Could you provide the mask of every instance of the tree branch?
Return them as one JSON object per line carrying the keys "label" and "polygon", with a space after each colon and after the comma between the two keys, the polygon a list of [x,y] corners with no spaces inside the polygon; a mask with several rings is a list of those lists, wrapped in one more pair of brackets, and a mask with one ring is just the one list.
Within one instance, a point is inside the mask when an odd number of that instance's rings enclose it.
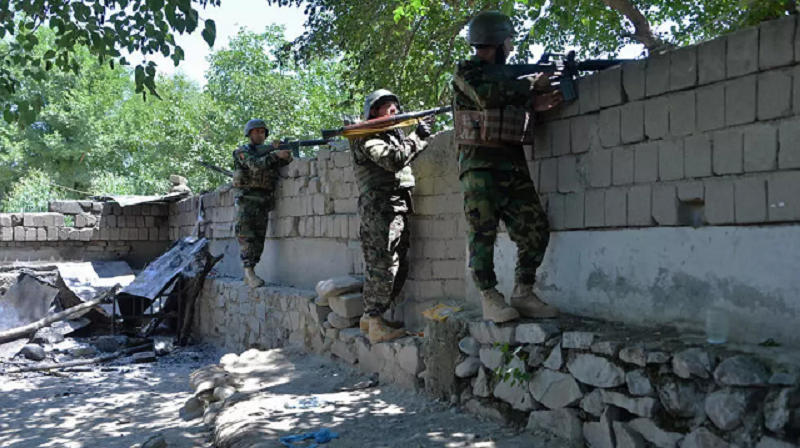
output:
{"label": "tree branch", "polygon": [[653,34],[648,20],[630,0],[602,0],[607,6],[625,16],[633,24],[635,31],[631,37],[644,45],[649,50],[662,46],[664,43]]}

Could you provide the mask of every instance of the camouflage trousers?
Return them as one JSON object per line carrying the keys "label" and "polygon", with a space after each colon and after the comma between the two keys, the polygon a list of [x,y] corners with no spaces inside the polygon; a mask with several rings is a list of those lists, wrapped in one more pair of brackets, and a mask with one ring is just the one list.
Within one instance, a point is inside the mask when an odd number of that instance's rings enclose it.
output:
{"label": "camouflage trousers", "polygon": [[468,230],[469,264],[475,284],[481,291],[498,285],[494,268],[494,246],[500,219],[505,223],[511,240],[517,244],[518,253],[515,277],[517,284],[533,284],[536,279],[536,271],[541,264],[549,241],[549,227],[548,218],[542,207],[533,183],[527,172],[488,170],[470,170],[461,175],[461,184],[464,195],[464,206]]}
{"label": "camouflage trousers", "polygon": [[410,243],[409,236],[410,232],[408,215],[411,209],[411,200],[410,191],[403,190],[392,193],[373,191],[362,194],[359,199],[360,229],[360,237],[366,268],[363,298],[365,305],[365,314],[372,317],[380,316],[390,308],[397,298],[408,276],[408,263],[407,254]]}
{"label": "camouflage trousers", "polygon": [[244,268],[256,266],[260,260],[263,249],[268,226],[268,216],[274,205],[274,197],[272,192],[265,190],[247,189],[237,189],[235,194],[236,208],[236,223],[235,230],[240,247],[240,257]]}

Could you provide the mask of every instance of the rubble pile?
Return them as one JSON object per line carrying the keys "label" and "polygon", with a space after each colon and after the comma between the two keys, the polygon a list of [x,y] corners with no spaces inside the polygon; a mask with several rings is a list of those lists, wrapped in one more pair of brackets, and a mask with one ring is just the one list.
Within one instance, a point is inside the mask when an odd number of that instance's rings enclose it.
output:
{"label": "rubble pile", "polygon": [[317,298],[315,302],[318,312],[326,315],[327,327],[341,330],[350,328],[357,325],[364,312],[364,306],[361,292],[363,288],[363,281],[350,276],[344,276],[321,281],[316,285]]}
{"label": "rubble pile", "polygon": [[756,350],[706,344],[702,340],[661,333],[638,335],[629,330],[614,331],[612,324],[584,324],[567,318],[546,322],[495,325],[489,322],[468,322],[468,335],[459,341],[460,359],[453,372],[466,388],[461,398],[469,410],[478,414],[503,420],[513,417],[526,416],[528,430],[548,433],[576,446],[689,448],[730,446],[789,448],[797,445],[800,434],[800,361],[794,353],[777,348],[760,347]]}

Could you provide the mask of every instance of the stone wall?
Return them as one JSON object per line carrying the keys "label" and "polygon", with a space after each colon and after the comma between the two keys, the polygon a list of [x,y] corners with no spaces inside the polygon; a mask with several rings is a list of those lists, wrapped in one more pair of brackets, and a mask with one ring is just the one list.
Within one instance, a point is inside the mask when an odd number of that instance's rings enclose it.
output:
{"label": "stone wall", "polygon": [[0,214],[0,263],[47,261],[65,261],[126,260],[135,267],[139,267],[161,253],[169,244],[168,207],[162,204],[156,205],[147,204],[121,208],[118,204],[86,201],[50,201],[48,213],[20,213]]}

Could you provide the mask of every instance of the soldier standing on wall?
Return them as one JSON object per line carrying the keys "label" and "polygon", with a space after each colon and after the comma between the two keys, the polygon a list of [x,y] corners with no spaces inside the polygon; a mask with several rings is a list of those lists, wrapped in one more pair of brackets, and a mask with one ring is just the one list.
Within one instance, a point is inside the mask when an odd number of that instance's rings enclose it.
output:
{"label": "soldier standing on wall", "polygon": [[274,208],[275,200],[274,192],[279,168],[288,164],[293,160],[289,150],[274,150],[280,144],[276,140],[271,147],[263,144],[270,133],[265,122],[259,119],[253,119],[246,123],[244,134],[250,140],[249,144],[243,145],[233,152],[234,166],[233,186],[235,187],[236,215],[237,222],[235,228],[240,247],[240,255],[244,269],[244,279],[249,286],[255,288],[263,285],[264,281],[255,274],[254,268],[259,262],[264,246],[267,229],[269,212]]}
{"label": "soldier standing on wall", "polygon": [[[432,115],[420,123],[412,135],[406,136],[401,129],[393,129],[354,140],[352,149],[359,192],[360,237],[366,266],[366,275],[363,291],[365,314],[361,323],[361,330],[367,332],[371,344],[395,339],[405,335],[404,329],[390,328],[382,317],[398,296],[408,274],[407,252],[409,247],[409,214],[413,212],[411,192],[416,182],[409,164],[427,145],[424,139],[431,135]],[[377,90],[367,96],[364,107],[364,120],[395,115],[401,111],[398,97],[387,90]]]}
{"label": "soldier standing on wall", "polygon": [[[484,73],[483,68],[491,64],[504,64],[512,48],[513,26],[510,18],[500,12],[488,11],[477,15],[470,23],[467,37],[470,45],[476,48],[473,58],[459,62],[454,78],[454,111],[459,157],[461,187],[464,194],[464,208],[468,225],[469,264],[475,284],[480,290],[484,319],[500,323],[516,319],[521,315],[534,318],[550,318],[558,315],[558,309],[541,301],[532,288],[549,242],[549,224],[528,170],[523,148],[531,139],[533,117],[530,111],[543,111],[551,109],[561,103],[560,93],[545,94],[539,90],[549,87],[549,77],[540,77],[535,82],[492,76]],[[501,219],[506,223],[510,238],[517,244],[518,254],[515,276],[516,283],[509,307],[498,289],[493,260],[497,228]],[[508,136],[508,129],[521,128],[514,136]]]}

